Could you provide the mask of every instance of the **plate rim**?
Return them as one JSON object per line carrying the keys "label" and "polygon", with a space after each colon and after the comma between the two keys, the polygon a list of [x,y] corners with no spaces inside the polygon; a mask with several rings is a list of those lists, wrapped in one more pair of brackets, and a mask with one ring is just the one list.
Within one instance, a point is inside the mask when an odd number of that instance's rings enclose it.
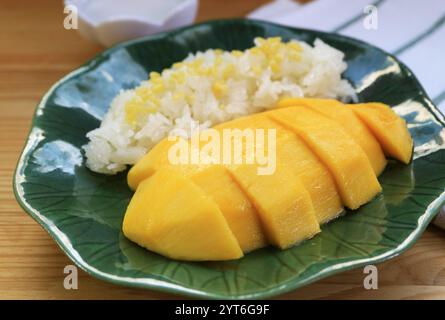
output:
{"label": "plate rim", "polygon": [[361,267],[365,265],[383,262],[399,255],[412,247],[434,217],[445,203],[445,190],[429,204],[424,213],[418,217],[418,225],[404,241],[395,248],[374,257],[359,259],[347,262],[341,262],[325,268],[302,280],[290,279],[274,287],[245,294],[221,294],[208,292],[183,285],[174,284],[166,280],[160,280],[152,278],[133,278],[113,275],[99,270],[86,263],[73,247],[69,241],[65,240],[62,232],[53,224],[47,221],[45,216],[28,204],[20,187],[21,173],[25,167],[25,161],[33,150],[32,138],[38,112],[43,108],[47,100],[59,85],[82,73],[90,71],[97,64],[97,60],[109,55],[115,51],[133,44],[164,38],[170,35],[183,32],[187,30],[198,28],[203,25],[213,25],[227,23],[240,23],[275,27],[303,33],[319,34],[329,37],[334,37],[374,49],[395,60],[414,80],[429,110],[445,128],[445,117],[431,100],[420,82],[410,68],[393,55],[380,48],[358,39],[338,34],[303,28],[296,28],[255,19],[235,18],[228,19],[216,19],[194,24],[184,27],[119,43],[96,54],[81,65],[68,73],[53,84],[45,93],[36,106],[24,145],[17,162],[13,176],[13,189],[14,195],[20,207],[40,225],[50,236],[75,265],[93,277],[122,286],[140,288],[177,295],[184,295],[190,297],[212,299],[262,299],[286,293],[337,273]]}

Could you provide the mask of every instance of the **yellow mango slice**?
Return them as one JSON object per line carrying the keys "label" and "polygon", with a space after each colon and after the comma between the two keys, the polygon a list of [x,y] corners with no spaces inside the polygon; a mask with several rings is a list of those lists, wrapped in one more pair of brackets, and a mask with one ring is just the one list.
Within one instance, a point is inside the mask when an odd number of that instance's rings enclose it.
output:
{"label": "yellow mango slice", "polygon": [[371,131],[379,142],[382,148],[387,155],[404,163],[407,164],[411,161],[413,148],[413,142],[408,130],[405,120],[397,115],[389,106],[381,103],[364,103],[362,104],[354,104],[348,105]]}
{"label": "yellow mango slice", "polygon": [[218,164],[193,175],[192,180],[210,197],[214,200],[223,214],[231,230],[235,236],[241,248],[244,253],[266,246],[267,242],[263,232],[258,214],[241,188],[233,178],[228,170],[224,167]]}
{"label": "yellow mango slice", "polygon": [[[250,199],[258,211],[264,229],[267,235],[269,242],[281,248],[286,248],[294,244],[310,238],[320,231],[310,195],[296,174],[294,160],[286,156],[281,152],[281,139],[293,135],[281,133],[277,137],[276,146],[280,148],[276,150],[276,165],[274,174],[258,175],[258,165],[242,163],[227,166]],[[261,115],[257,115],[249,117],[242,118],[217,126],[218,130],[229,129],[277,129],[277,124]],[[273,150],[263,150],[267,154]],[[243,147],[244,157],[246,151]],[[267,148],[267,142],[263,147]]]}
{"label": "yellow mango slice", "polygon": [[169,141],[166,137],[157,144],[141,159],[132,167],[128,173],[127,178],[127,182],[129,186],[132,190],[136,190],[138,184],[146,178],[151,176],[161,166],[168,163],[168,151],[177,141]]}
{"label": "yellow mango slice", "polygon": [[366,154],[377,176],[382,173],[387,163],[385,156],[381,148],[379,143],[370,131],[353,112],[352,110],[337,100],[319,99],[287,99],[281,104],[289,104],[292,102],[294,106],[303,106],[311,109],[327,117],[341,125],[343,128],[355,141],[363,150]]}
{"label": "yellow mango slice", "polygon": [[164,139],[131,169],[128,176],[128,181],[132,189],[136,189],[140,182],[154,174],[160,167],[167,166],[181,173],[183,177],[189,177],[211,198],[215,201],[228,223],[230,228],[236,237],[243,252],[247,252],[266,246],[267,242],[263,233],[257,212],[244,193],[233,179],[225,167],[216,165],[204,164],[183,164],[173,165],[168,162],[167,155],[169,148],[173,146],[173,143]]}
{"label": "yellow mango slice", "polygon": [[276,150],[280,160],[286,164],[290,177],[298,177],[303,185],[308,191],[312,201],[317,221],[321,224],[333,219],[341,213],[343,209],[340,197],[336,188],[335,182],[330,172],[317,157],[295,133],[286,129],[277,122],[261,114],[251,118],[246,118],[220,125],[219,128],[227,127],[244,129],[249,128],[275,129],[277,139]]}
{"label": "yellow mango slice", "polygon": [[238,259],[244,255],[235,237],[229,227],[223,215],[214,201],[207,196],[204,192],[190,180],[168,167],[162,167],[154,174],[140,183],[128,207],[124,218],[123,227],[124,235],[131,240],[152,251],[174,259],[199,261],[206,260],[223,260]]}
{"label": "yellow mango slice", "polygon": [[184,177],[190,178],[211,198],[215,201],[228,223],[230,228],[234,234],[243,252],[248,252],[266,246],[267,242],[263,233],[257,212],[244,193],[233,179],[225,167],[217,165],[202,164],[183,164],[173,165],[168,162],[167,157],[167,153],[172,144],[171,142],[165,143],[166,139],[163,139],[161,148],[157,148],[152,150],[131,169],[127,180],[134,190],[145,179],[151,176],[161,167],[167,166],[180,173]]}
{"label": "yellow mango slice", "polygon": [[328,168],[336,181],[337,187],[344,205],[351,209],[355,209],[372,199],[375,195],[381,191],[381,187],[366,155],[359,145],[353,140],[339,124],[309,109],[296,107],[292,107],[274,110],[266,113],[267,115],[297,133]]}
{"label": "yellow mango slice", "polygon": [[196,151],[199,152],[199,149],[195,149],[191,148],[190,139],[185,139],[177,136],[177,140],[170,140],[165,138],[156,145],[141,159],[129,170],[127,177],[127,183],[132,190],[136,190],[139,183],[153,174],[161,167],[167,165],[174,167],[186,175],[189,176],[213,165],[209,163],[199,163],[191,165],[189,162],[183,163],[172,163],[169,158],[169,153],[171,152],[175,158],[179,152],[179,149],[189,148],[188,154],[189,156],[188,160],[191,160],[191,154]]}
{"label": "yellow mango slice", "polygon": [[264,229],[269,241],[273,244],[281,248],[286,248],[311,237],[320,232],[319,227],[308,191],[306,190],[298,179],[290,179],[285,168],[278,164],[274,175],[257,175],[256,166],[250,165],[241,165],[233,170],[233,175],[243,188],[258,211]]}
{"label": "yellow mango slice", "polygon": [[328,222],[338,216],[343,210],[343,206],[332,175],[324,165],[300,138],[293,134],[289,138],[281,140],[280,145],[278,149],[282,159],[289,164],[290,170],[300,179],[302,184],[308,191],[312,201],[317,221],[321,224]]}

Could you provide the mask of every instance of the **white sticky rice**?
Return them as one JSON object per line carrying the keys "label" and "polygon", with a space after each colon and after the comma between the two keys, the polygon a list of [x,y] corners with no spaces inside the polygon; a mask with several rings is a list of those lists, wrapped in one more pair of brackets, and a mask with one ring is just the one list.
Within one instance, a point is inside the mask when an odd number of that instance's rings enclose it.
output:
{"label": "white sticky rice", "polygon": [[183,62],[175,64],[161,73],[152,72],[148,80],[143,82],[136,89],[121,91],[112,102],[110,108],[99,127],[86,135],[91,140],[84,148],[87,160],[86,164],[93,171],[108,174],[114,174],[135,163],[156,144],[169,134],[205,128],[238,117],[274,108],[277,102],[284,97],[305,97],[332,98],[344,101],[354,100],[355,94],[351,85],[340,76],[347,67],[342,52],[317,39],[312,46],[306,43],[293,40],[284,44],[280,38],[256,39],[253,48],[243,51],[223,51],[218,49],[190,54]]}

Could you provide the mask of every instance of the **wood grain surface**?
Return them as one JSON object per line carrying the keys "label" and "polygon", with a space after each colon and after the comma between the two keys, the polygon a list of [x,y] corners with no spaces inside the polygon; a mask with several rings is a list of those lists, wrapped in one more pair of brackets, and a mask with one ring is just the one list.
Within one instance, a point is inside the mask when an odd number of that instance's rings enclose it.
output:
{"label": "wood grain surface", "polygon": [[[46,232],[23,211],[16,202],[12,190],[12,178],[14,169],[28,132],[35,106],[46,90],[58,79],[87,60],[104,48],[84,40],[74,31],[68,31],[63,28],[63,15],[62,0],[42,0],[36,1],[22,0],[6,1],[0,1],[0,218],[0,299],[148,299],[177,298],[170,295],[139,289],[132,289],[116,286],[96,279],[80,271],[78,290],[67,290],[63,289],[64,267],[71,263]],[[340,274],[279,297],[283,299],[445,299],[445,233],[431,225],[414,247],[395,259],[379,265],[379,290],[364,290],[363,285],[364,273],[359,269]],[[198,21],[221,17],[242,16],[267,0],[201,0]]]}

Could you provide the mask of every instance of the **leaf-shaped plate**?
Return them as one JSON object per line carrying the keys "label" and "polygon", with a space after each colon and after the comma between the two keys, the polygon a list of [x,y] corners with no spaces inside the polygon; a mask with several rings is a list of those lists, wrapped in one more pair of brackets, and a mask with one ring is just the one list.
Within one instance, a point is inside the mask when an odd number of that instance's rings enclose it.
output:
{"label": "leaf-shaped plate", "polygon": [[[413,74],[394,57],[368,44],[338,35],[291,28],[250,20],[237,19],[208,22],[124,43],[103,52],[56,83],[43,98],[37,108],[28,140],[17,166],[14,183],[16,197],[24,209],[45,228],[71,259],[80,267],[92,275],[117,284],[154,289],[206,298],[264,298],[291,290],[335,273],[368,264],[374,264],[398,255],[414,243],[444,202],[445,172],[444,119],[431,102]],[[162,257],[139,247],[122,236],[121,225],[126,206],[132,194],[126,184],[125,173],[112,176],[96,174],[86,169],[81,147],[87,142],[85,134],[98,126],[112,99],[122,89],[134,87],[152,71],[159,71],[182,59],[189,53],[210,48],[235,49],[247,49],[256,36],[280,36],[285,40],[294,38],[309,42],[319,38],[346,53],[348,68],[344,75],[355,86],[360,101],[380,101],[396,107],[397,112],[406,119],[415,142],[415,159],[409,167],[392,162],[380,178],[384,192],[374,200],[358,210],[324,226],[322,233],[311,240],[285,251],[267,248],[249,254],[238,261],[206,263],[180,262]]]}

